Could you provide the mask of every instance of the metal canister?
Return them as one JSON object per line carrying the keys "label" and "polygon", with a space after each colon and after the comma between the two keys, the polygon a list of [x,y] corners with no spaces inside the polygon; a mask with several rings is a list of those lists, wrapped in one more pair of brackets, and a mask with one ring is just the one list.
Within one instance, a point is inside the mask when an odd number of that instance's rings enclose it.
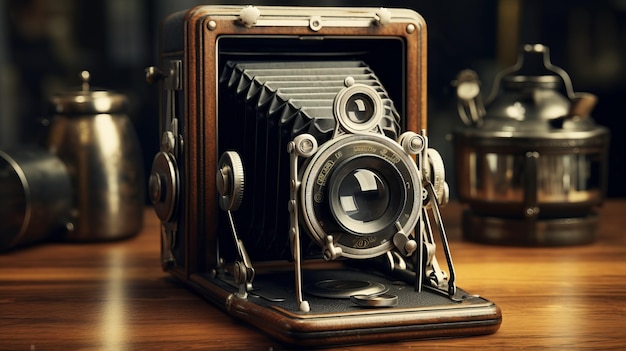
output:
{"label": "metal canister", "polygon": [[593,242],[598,219],[594,208],[601,204],[605,195],[609,133],[606,128],[596,125],[590,115],[597,98],[590,93],[574,93],[570,78],[564,70],[550,63],[548,47],[538,44],[523,46],[517,63],[496,76],[491,93],[483,105],[477,75],[472,71],[462,71],[456,81],[460,116],[467,126],[455,132],[455,147],[458,193],[460,200],[470,205],[463,217],[463,231],[466,238],[489,243],[532,245],[572,245]]}
{"label": "metal canister", "polygon": [[80,74],[83,80],[82,89],[66,92],[52,97],[50,101],[52,115],[47,144],[49,151],[60,158],[66,165],[74,190],[74,206],[71,212],[70,224],[65,239],[72,241],[102,241],[118,239],[134,235],[139,232],[143,225],[144,189],[143,161],[137,135],[127,114],[128,100],[125,95],[105,90],[91,89],[89,85],[89,73],[85,71]]}

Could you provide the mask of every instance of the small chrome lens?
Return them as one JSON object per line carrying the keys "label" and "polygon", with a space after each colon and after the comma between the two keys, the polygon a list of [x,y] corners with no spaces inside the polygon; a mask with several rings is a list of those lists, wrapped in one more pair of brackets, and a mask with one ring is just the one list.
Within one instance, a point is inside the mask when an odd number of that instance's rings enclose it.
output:
{"label": "small chrome lens", "polygon": [[369,122],[374,116],[376,111],[376,107],[373,100],[371,96],[363,93],[355,93],[349,97],[346,101],[345,108],[345,113],[349,120],[355,123],[360,124]]}
{"label": "small chrome lens", "polygon": [[377,91],[370,86],[362,84],[354,84],[348,86],[340,91],[336,96],[334,100],[334,113],[337,121],[343,129],[351,133],[357,133],[368,132],[380,124],[383,117],[383,102]]}

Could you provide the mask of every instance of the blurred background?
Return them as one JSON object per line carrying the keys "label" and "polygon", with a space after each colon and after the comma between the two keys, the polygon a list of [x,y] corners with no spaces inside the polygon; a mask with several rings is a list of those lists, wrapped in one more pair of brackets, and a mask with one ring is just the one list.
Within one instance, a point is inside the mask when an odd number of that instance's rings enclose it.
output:
{"label": "blurred background", "polygon": [[[612,135],[609,163],[608,197],[626,197],[626,138],[624,108],[626,101],[626,0],[459,0],[427,1],[376,0],[249,1],[219,1],[214,4],[410,7],[422,14],[428,25],[429,132],[432,146],[442,153],[454,196],[453,157],[451,132],[462,125],[456,111],[456,100],[451,84],[460,70],[470,68],[478,72],[483,84],[483,93],[489,93],[495,73],[515,63],[519,46],[526,43],[541,43],[550,47],[552,62],[566,70],[571,77],[576,91],[592,92],[599,97],[599,102],[592,115],[597,123],[610,128]],[[79,72],[85,69],[91,71],[92,85],[127,94],[132,103],[129,113],[141,141],[147,171],[158,147],[157,88],[144,83],[144,68],[157,63],[159,21],[167,14],[201,4],[212,4],[208,1],[176,0],[1,0],[0,11],[0,148],[17,144],[36,143],[44,131],[41,121],[47,117],[46,102],[53,94],[79,86]]]}

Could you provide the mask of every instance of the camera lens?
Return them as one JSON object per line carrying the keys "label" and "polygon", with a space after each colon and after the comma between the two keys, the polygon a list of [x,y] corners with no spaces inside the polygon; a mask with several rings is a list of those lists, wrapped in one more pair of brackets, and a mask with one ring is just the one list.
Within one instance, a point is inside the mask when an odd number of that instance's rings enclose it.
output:
{"label": "camera lens", "polygon": [[366,258],[375,257],[393,248],[393,237],[400,229],[409,234],[416,226],[421,210],[421,184],[419,171],[413,159],[394,141],[384,136],[372,134],[349,134],[343,135],[323,145],[309,161],[302,175],[302,186],[300,193],[302,204],[302,217],[309,235],[320,245],[324,245],[332,234],[333,244],[342,249],[341,256],[353,258]]}
{"label": "camera lens", "polygon": [[331,179],[329,192],[331,212],[340,226],[345,230],[354,234],[370,234],[378,232],[392,226],[404,205],[403,179],[395,167],[383,159],[373,155],[369,155],[349,159],[337,166],[336,172]]}
{"label": "camera lens", "polygon": [[348,117],[350,121],[360,124],[369,122],[373,118],[375,111],[375,107],[371,97],[368,95],[361,93],[357,93],[352,95],[347,99],[345,107],[346,116]]}

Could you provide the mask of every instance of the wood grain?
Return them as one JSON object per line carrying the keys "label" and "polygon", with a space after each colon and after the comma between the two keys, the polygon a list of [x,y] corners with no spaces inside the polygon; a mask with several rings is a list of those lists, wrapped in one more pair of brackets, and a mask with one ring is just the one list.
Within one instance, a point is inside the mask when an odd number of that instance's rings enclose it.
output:
{"label": "wood grain", "polygon": [[[22,249],[0,256],[0,350],[196,350],[219,349],[242,350],[281,350],[286,348],[249,326],[231,318],[178,283],[160,269],[158,223],[151,209],[146,209],[146,225],[138,236],[124,241],[96,244],[49,243]],[[596,242],[587,246],[552,248],[530,248],[489,246],[462,241],[460,231],[461,205],[454,203],[444,209],[443,214],[449,235],[459,286],[473,293],[479,293],[497,303],[503,311],[503,321],[500,330],[493,335],[453,339],[400,342],[389,345],[363,345],[337,348],[333,350],[375,350],[385,347],[397,349],[568,349],[623,349],[626,345],[626,200],[610,200],[600,209],[601,223]]]}

